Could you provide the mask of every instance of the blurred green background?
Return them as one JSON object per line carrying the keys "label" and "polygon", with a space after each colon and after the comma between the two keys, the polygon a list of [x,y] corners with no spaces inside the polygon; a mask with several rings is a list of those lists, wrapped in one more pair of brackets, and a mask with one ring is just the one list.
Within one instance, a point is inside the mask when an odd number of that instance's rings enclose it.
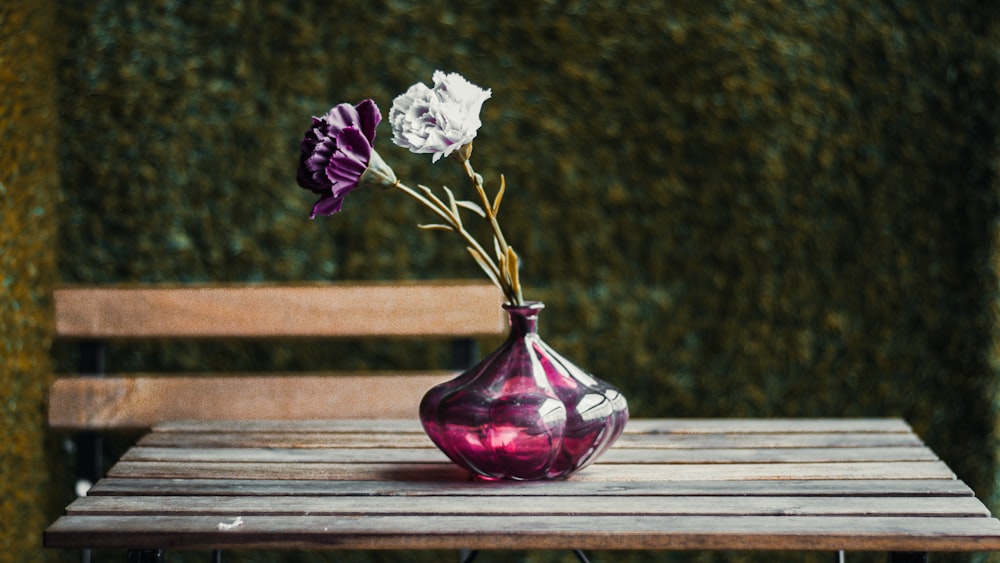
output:
{"label": "blurred green background", "polygon": [[[299,141],[310,120],[335,104],[372,97],[386,114],[394,97],[438,69],[459,72],[494,95],[484,106],[473,162],[494,187],[501,172],[509,185],[501,218],[510,241],[522,254],[526,297],[546,301],[541,333],[558,351],[624,390],[634,417],[751,416],[901,416],[996,510],[997,243],[1000,106],[1000,20],[995,5],[977,1],[539,1],[535,2],[218,0],[8,0],[0,5],[0,418],[0,561],[72,560],[77,554],[41,550],[41,532],[69,497],[64,435],[45,430],[43,405],[53,369],[72,370],[72,351],[51,343],[50,289],[61,282],[164,282],[475,278],[480,273],[454,239],[413,228],[429,216],[399,193],[352,193],[340,215],[308,221],[313,196],[294,185]],[[117,355],[113,369],[303,365],[303,354],[293,348],[273,352],[192,346]],[[405,182],[466,189],[460,167],[397,149],[383,124],[376,147]],[[376,350],[344,362],[406,365],[425,352],[403,346]],[[493,560],[568,561],[562,554],[499,554]],[[728,562],[741,554],[695,554],[678,559]],[[654,560],[640,554],[610,554],[597,561]],[[336,361],[343,355],[338,343],[318,356]],[[389,561],[389,554],[362,554],[357,561]]]}

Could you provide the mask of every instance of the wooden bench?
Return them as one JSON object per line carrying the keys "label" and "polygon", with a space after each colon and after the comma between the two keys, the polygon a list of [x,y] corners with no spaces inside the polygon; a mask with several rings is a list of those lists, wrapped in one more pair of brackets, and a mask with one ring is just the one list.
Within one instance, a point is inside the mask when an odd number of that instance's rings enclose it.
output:
{"label": "wooden bench", "polygon": [[[833,551],[889,551],[893,562],[925,562],[929,551],[1000,551],[1000,523],[965,484],[900,420],[634,420],[608,456],[570,480],[536,483],[474,482],[430,443],[416,419],[418,403],[425,390],[453,373],[437,371],[417,374],[238,374],[77,376],[58,379],[50,396],[50,424],[56,428],[87,431],[154,427],[96,485],[45,532],[47,548],[125,548],[135,560],[161,561],[161,549],[513,549]],[[85,373],[103,372],[99,340],[144,338],[429,337],[463,341],[507,332],[499,291],[486,284],[404,284],[166,288],[64,288],[55,293],[57,336],[82,340]],[[323,421],[334,416],[366,420]],[[476,355],[465,350],[465,364]]]}
{"label": "wooden bench", "polygon": [[[430,386],[454,376],[454,369],[466,367],[475,359],[475,338],[502,336],[508,328],[500,291],[485,282],[426,282],[304,285],[253,285],[62,287],[54,292],[56,338],[80,341],[80,375],[58,377],[50,391],[48,421],[52,428],[81,432],[77,449],[79,481],[77,488],[81,494],[102,475],[100,430],[149,428],[166,420],[295,420],[339,418],[416,418],[421,397]],[[241,339],[342,338],[346,337],[448,339],[456,343],[451,370],[399,373],[292,373],[104,374],[104,342],[115,340],[156,339]]]}

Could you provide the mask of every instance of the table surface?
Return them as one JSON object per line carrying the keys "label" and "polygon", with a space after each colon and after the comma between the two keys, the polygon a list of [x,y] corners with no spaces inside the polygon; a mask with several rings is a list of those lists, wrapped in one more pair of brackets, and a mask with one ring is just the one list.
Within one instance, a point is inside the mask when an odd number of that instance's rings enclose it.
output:
{"label": "table surface", "polygon": [[45,534],[46,547],[206,549],[251,548],[298,549],[552,549],[972,551],[1000,551],[1000,524],[967,486],[899,419],[651,419],[631,421],[619,442],[596,463],[567,480],[546,482],[488,482],[471,479],[433,446],[416,421],[174,422],[160,425],[141,439],[85,497],[75,500]]}

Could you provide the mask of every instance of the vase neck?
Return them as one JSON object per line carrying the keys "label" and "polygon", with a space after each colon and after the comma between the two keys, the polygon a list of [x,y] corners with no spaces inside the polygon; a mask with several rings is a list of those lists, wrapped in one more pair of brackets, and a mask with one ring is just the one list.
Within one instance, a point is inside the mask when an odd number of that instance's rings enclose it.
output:
{"label": "vase neck", "polygon": [[502,305],[508,313],[511,330],[511,335],[537,334],[538,328],[538,318],[540,311],[544,308],[544,304],[540,302],[527,302],[523,305],[516,306],[507,304]]}

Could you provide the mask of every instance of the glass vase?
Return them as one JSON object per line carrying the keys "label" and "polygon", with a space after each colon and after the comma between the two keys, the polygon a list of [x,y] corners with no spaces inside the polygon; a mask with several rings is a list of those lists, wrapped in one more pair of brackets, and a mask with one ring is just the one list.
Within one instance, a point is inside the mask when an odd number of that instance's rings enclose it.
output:
{"label": "glass vase", "polygon": [[583,371],[547,346],[538,334],[538,316],[544,305],[539,302],[529,302],[522,306],[504,305],[510,320],[510,334],[499,348],[475,366],[451,380],[433,387],[423,397],[420,407],[420,419],[429,437],[451,460],[483,479],[535,480],[564,478],[592,463],[617,440],[628,421],[627,401],[616,388]]}

